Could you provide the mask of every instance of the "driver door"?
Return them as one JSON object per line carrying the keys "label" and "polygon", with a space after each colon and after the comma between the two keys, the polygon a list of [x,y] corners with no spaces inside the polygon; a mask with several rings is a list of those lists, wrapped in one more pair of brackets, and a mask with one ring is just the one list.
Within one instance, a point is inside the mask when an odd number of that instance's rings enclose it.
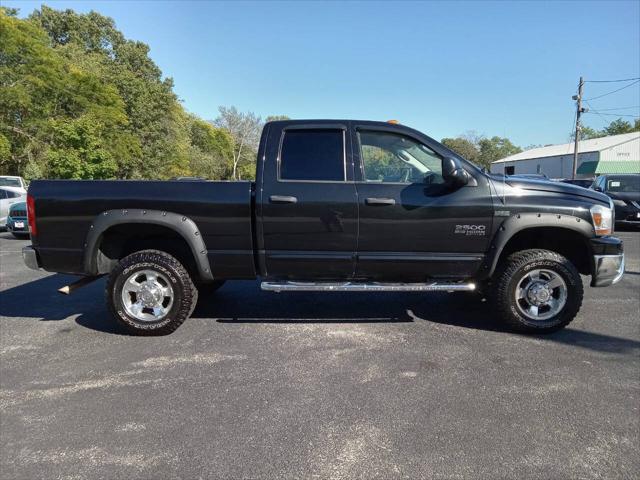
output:
{"label": "driver door", "polygon": [[[492,204],[488,183],[480,181],[461,188],[452,188],[445,183],[442,174],[442,157],[418,138],[387,128],[380,130],[368,126],[356,129],[354,136],[354,154],[360,177],[356,184],[359,206],[359,229],[356,274],[357,278],[381,281],[423,281],[429,278],[446,277],[468,278],[478,270],[487,248],[492,218]],[[469,228],[476,232],[471,235]]]}

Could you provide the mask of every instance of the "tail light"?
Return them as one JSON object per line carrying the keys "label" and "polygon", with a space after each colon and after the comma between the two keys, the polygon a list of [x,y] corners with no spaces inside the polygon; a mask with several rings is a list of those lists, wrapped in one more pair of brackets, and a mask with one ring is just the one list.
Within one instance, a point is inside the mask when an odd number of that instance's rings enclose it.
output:
{"label": "tail light", "polygon": [[27,195],[27,214],[31,237],[37,235],[36,220],[35,201],[32,195]]}

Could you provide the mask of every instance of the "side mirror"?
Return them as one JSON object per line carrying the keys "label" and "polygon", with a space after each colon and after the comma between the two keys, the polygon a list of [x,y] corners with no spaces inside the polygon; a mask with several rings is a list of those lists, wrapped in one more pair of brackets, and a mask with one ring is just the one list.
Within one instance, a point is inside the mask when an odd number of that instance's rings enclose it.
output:
{"label": "side mirror", "polygon": [[466,185],[469,183],[470,177],[467,171],[462,166],[458,160],[452,157],[444,157],[442,164],[442,174],[446,183],[454,187],[461,187]]}

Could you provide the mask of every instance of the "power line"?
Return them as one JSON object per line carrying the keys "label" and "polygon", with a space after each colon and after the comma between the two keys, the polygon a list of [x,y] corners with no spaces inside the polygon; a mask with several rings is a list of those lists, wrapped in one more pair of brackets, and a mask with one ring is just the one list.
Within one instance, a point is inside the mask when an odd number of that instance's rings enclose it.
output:
{"label": "power line", "polygon": [[623,82],[627,81],[640,80],[640,76],[635,78],[622,79],[614,80],[586,80],[585,83],[606,83]]}
{"label": "power line", "polygon": [[589,107],[591,112],[596,113],[602,120],[605,124],[609,124],[610,123],[608,119],[606,118],[596,110],[593,109],[588,101],[585,100],[585,102]]}
{"label": "power line", "polygon": [[588,110],[590,111],[584,113],[595,113],[599,115],[605,115],[610,116],[623,117],[640,118],[640,115],[631,115],[612,113],[602,113],[596,110]]}
{"label": "power line", "polygon": [[602,112],[607,111],[617,110],[632,109],[640,109],[640,105],[636,106],[618,107],[613,108],[601,109],[598,110]]}
{"label": "power line", "polygon": [[594,97],[588,98],[590,99],[585,99],[585,101],[589,100],[593,100],[601,98],[612,94],[627,88],[636,84],[640,82],[640,80],[637,80],[625,86],[610,92]]}
{"label": "power line", "polygon": [[589,111],[593,113],[595,113],[600,116],[602,120],[606,123],[609,123],[609,121],[598,111],[592,108],[591,104],[586,100],[585,99],[585,103],[589,106],[590,110]]}

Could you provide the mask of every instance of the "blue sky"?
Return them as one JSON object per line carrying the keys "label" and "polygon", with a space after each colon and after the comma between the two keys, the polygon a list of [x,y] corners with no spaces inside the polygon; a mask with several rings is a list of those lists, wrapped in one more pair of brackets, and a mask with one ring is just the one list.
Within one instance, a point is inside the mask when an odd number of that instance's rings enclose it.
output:
{"label": "blue sky", "polygon": [[[572,100],[580,75],[592,80],[640,77],[640,1],[570,2],[314,2],[60,1],[44,3],[57,9],[94,10],[111,17],[127,37],[149,43],[153,60],[175,81],[175,90],[187,109],[209,119],[215,118],[218,105],[230,105],[262,115],[285,114],[293,118],[322,118],[397,119],[438,139],[472,130],[488,135],[507,136],[520,146],[567,142],[575,112]],[[639,84],[592,102],[593,109],[640,106]],[[625,84],[587,83],[584,97],[592,97],[619,88]],[[44,2],[2,0],[3,5],[20,8],[23,17]],[[598,129],[617,117],[588,114],[583,117],[586,124]],[[619,110],[628,115],[640,115],[640,108]]]}

